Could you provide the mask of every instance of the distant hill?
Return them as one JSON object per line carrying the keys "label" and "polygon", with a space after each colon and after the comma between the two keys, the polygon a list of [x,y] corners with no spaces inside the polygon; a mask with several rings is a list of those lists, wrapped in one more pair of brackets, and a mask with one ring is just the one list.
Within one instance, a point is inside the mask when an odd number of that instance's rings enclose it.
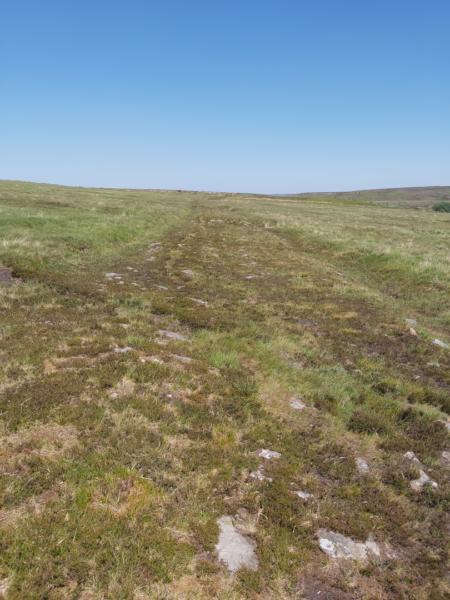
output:
{"label": "distant hill", "polygon": [[430,208],[434,203],[445,201],[450,201],[450,186],[431,186],[427,187],[392,188],[344,192],[324,192],[306,193],[289,195],[289,197],[296,198],[332,199],[365,202],[408,208]]}

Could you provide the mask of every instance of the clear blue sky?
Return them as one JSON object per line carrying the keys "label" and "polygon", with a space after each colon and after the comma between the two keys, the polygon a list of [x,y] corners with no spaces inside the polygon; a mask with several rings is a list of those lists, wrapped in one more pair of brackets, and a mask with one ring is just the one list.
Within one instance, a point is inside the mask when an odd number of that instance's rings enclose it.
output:
{"label": "clear blue sky", "polygon": [[87,0],[3,0],[0,10],[0,178],[86,186],[157,188],[285,193],[450,184],[450,0]]}

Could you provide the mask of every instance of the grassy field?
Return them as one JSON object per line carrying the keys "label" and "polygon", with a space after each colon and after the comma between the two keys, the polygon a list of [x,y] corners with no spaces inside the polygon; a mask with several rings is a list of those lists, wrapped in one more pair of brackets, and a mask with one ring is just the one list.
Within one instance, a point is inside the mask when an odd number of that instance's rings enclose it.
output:
{"label": "grassy field", "polygon": [[[294,598],[449,599],[450,459],[450,437],[445,425],[450,413],[450,349],[432,343],[436,339],[450,346],[450,214],[432,212],[429,206],[445,198],[448,188],[400,190],[389,201],[370,194],[273,197],[212,193],[74,188],[6,181],[0,183],[0,260],[18,280],[14,285],[0,285],[0,368],[1,372],[0,471],[0,591],[6,599],[156,600],[173,599],[289,599]],[[232,577],[217,559],[218,518],[230,515],[239,531],[253,541],[259,566],[256,571],[243,568]],[[387,551],[365,562],[330,558],[319,549],[318,530],[334,531],[360,543],[372,538]],[[410,486],[422,470],[438,485],[415,490]],[[281,457],[268,461],[258,455],[261,448],[279,452]],[[293,493],[300,490],[313,496],[303,500]],[[250,475],[258,470],[266,479],[259,481]],[[403,456],[412,451],[420,463]]]}

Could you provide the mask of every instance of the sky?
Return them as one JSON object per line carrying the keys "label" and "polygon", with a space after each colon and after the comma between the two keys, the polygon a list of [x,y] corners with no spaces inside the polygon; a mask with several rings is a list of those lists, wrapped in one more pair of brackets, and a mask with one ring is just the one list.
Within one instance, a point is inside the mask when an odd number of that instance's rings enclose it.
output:
{"label": "sky", "polygon": [[0,11],[0,178],[91,187],[201,190],[277,194],[450,184],[450,0],[158,0],[78,0],[74,3],[51,0],[2,0]]}

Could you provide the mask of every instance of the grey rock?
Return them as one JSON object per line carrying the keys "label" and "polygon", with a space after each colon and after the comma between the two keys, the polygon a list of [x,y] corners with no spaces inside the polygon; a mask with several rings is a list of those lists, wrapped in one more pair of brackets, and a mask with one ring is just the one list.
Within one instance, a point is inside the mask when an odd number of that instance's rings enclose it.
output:
{"label": "grey rock", "polygon": [[369,467],[367,463],[364,459],[358,458],[356,458],[356,463],[357,469],[360,474],[365,474],[369,472]]}
{"label": "grey rock", "polygon": [[159,288],[157,289],[168,290],[168,287],[167,287],[160,285],[156,285],[155,283],[155,287]]}
{"label": "grey rock", "polygon": [[193,301],[200,304],[204,305],[208,305],[208,302],[206,301],[202,301],[204,300],[193,298],[189,298]]}
{"label": "grey rock", "polygon": [[443,419],[438,419],[437,422],[439,422],[443,424],[446,428],[449,432],[450,430],[450,422],[447,421]]}
{"label": "grey rock", "polygon": [[133,351],[133,348],[129,347],[125,347],[123,348],[115,348],[115,352],[122,353],[126,353],[130,351]]}
{"label": "grey rock", "polygon": [[415,462],[420,463],[419,459],[415,456],[414,452],[410,451],[409,451],[404,454],[404,457],[410,460]]}
{"label": "grey rock", "polygon": [[250,473],[250,477],[258,481],[267,481],[271,482],[274,481],[270,478],[265,476],[260,469]]}
{"label": "grey rock", "polygon": [[420,478],[416,480],[411,481],[410,484],[411,488],[416,491],[421,491],[422,488],[426,485],[430,485],[435,488],[439,487],[438,486],[438,485],[435,481],[431,480],[428,476],[423,470],[419,470],[420,474]]}
{"label": "grey rock", "polygon": [[366,543],[358,543],[340,534],[322,529],[317,532],[319,539],[319,547],[324,553],[333,558],[338,558],[358,560],[366,562],[372,554],[380,557],[380,549],[378,545],[370,535]]}
{"label": "grey rock", "polygon": [[440,368],[440,364],[438,363],[433,362],[429,362],[428,361],[427,366]]}
{"label": "grey rock", "polygon": [[269,460],[273,458],[277,459],[281,457],[281,454],[275,451],[272,451],[267,449],[263,449],[259,452],[258,456],[262,457]]}
{"label": "grey rock", "polygon": [[191,358],[174,354],[171,354],[170,356],[177,359],[182,361],[183,362],[190,363],[194,360]]}
{"label": "grey rock", "polygon": [[308,407],[303,403],[300,401],[293,399],[291,399],[290,404],[291,407],[296,410],[302,410]]}
{"label": "grey rock", "polygon": [[258,560],[254,551],[254,547],[247,538],[240,534],[235,527],[230,516],[223,516],[217,520],[220,529],[220,533],[218,542],[215,548],[218,553],[219,560],[225,562],[231,574],[235,574],[238,569],[244,566],[253,570],[257,570],[258,566]]}
{"label": "grey rock", "polygon": [[381,554],[379,545],[375,542],[373,535],[373,533],[370,533],[369,537],[365,544],[367,549],[374,555],[379,557]]}
{"label": "grey rock", "polygon": [[190,341],[186,337],[179,333],[170,331],[168,330],[158,330],[159,335],[163,336],[167,338],[176,340],[185,341]]}
{"label": "grey rock", "polygon": [[407,318],[405,320],[406,324],[413,326],[417,325],[417,321],[415,319],[411,319]]}
{"label": "grey rock", "polygon": [[183,273],[190,276],[194,275],[194,273],[192,270],[188,269],[187,269],[182,271]]}
{"label": "grey rock", "polygon": [[441,457],[446,464],[450,464],[450,452],[448,451],[444,451],[441,453]]}
{"label": "grey rock", "polygon": [[443,450],[445,451],[441,452],[441,457],[445,464],[450,465],[450,452],[447,451],[447,450]]}
{"label": "grey rock", "polygon": [[436,345],[442,348],[444,348],[448,349],[449,347],[449,346],[438,339],[437,338],[432,342]]}
{"label": "grey rock", "polygon": [[109,278],[121,278],[122,276],[122,275],[115,273],[108,273],[104,275],[106,276],[104,277]]}
{"label": "grey rock", "polygon": [[306,500],[310,498],[313,498],[314,496],[313,494],[309,494],[301,491],[295,491],[292,493],[296,495],[300,498]]}

